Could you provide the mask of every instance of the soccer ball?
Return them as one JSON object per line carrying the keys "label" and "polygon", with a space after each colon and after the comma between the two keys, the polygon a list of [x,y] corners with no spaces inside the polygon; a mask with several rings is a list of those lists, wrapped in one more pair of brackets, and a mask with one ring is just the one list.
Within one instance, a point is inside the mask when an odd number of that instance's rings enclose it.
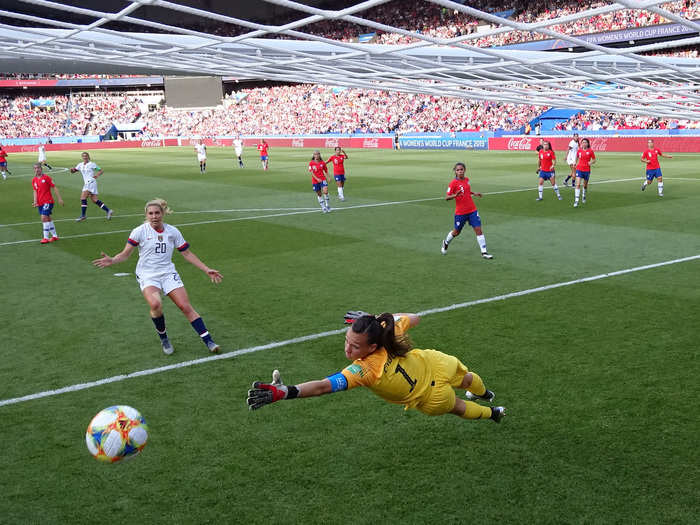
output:
{"label": "soccer ball", "polygon": [[138,410],[126,405],[117,405],[105,409],[99,412],[88,425],[85,438],[88,450],[97,460],[110,463],[116,462],[126,458],[135,456],[145,447],[148,437],[148,427],[143,417]]}

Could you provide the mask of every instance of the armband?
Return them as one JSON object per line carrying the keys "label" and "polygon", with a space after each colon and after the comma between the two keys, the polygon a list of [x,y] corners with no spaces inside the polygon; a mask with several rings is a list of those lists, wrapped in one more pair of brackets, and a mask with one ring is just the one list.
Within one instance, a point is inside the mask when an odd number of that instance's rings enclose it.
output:
{"label": "armband", "polygon": [[340,372],[326,378],[331,382],[332,392],[343,390],[347,390],[348,385],[347,380],[344,375]]}

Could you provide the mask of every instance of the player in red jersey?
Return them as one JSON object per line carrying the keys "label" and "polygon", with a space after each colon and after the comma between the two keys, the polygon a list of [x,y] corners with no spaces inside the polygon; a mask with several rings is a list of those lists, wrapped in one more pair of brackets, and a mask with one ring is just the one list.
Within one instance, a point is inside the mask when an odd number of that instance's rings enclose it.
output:
{"label": "player in red jersey", "polygon": [[3,147],[0,143],[0,172],[2,175],[3,180],[6,180],[8,174],[10,174],[9,170],[7,170],[7,153]]}
{"label": "player in red jersey", "polygon": [[51,215],[54,203],[54,199],[52,195],[52,189],[59,204],[63,206],[64,204],[59,191],[50,177],[42,173],[42,163],[34,163],[34,171],[35,175],[32,180],[33,194],[33,207],[37,207],[41,217],[43,229],[43,237],[40,244],[45,244],[59,240],[53,221],[51,219]]}
{"label": "player in red jersey", "polygon": [[458,162],[453,169],[455,177],[450,184],[447,190],[446,200],[455,200],[455,204],[454,229],[449,232],[442,243],[441,254],[446,255],[449,244],[454,238],[460,234],[466,222],[468,222],[475,232],[478,244],[480,248],[483,259],[491,259],[494,257],[487,252],[485,237],[482,231],[481,224],[481,219],[471,195],[482,197],[482,193],[472,192],[469,183],[469,179],[465,177],[466,167],[464,163]]}
{"label": "player in red jersey", "polygon": [[317,149],[313,154],[308,168],[311,173],[312,187],[318,197],[318,201],[322,209],[323,213],[329,213],[331,210],[329,203],[327,175],[328,171],[326,164],[321,157],[320,153]]}
{"label": "player in red jersey", "polygon": [[563,200],[556,183],[554,167],[556,164],[556,157],[555,153],[551,148],[551,142],[542,140],[542,147],[538,152],[538,168],[536,172],[539,176],[538,187],[538,196],[537,201],[543,201],[543,185],[545,180],[549,180],[557,196],[558,200]]}
{"label": "player in red jersey", "polygon": [[670,155],[664,155],[659,149],[654,147],[654,142],[650,139],[648,142],[648,149],[644,151],[641,157],[641,162],[646,163],[646,179],[642,184],[641,190],[644,191],[647,185],[652,183],[654,178],[656,178],[658,183],[658,195],[663,197],[663,181],[658,156],[669,158],[674,158]]}
{"label": "player in red jersey", "polygon": [[257,146],[258,151],[260,152],[260,157],[262,165],[264,170],[268,170],[268,149],[269,145],[263,138]]}
{"label": "player in red jersey", "polygon": [[[580,196],[582,203],[586,203],[586,192],[590,175],[590,166],[596,162],[596,155],[590,147],[590,143],[588,139],[581,139],[581,147],[577,152],[576,176],[575,197],[574,207],[578,207]],[[581,189],[581,182],[583,179],[583,189]]]}
{"label": "player in red jersey", "polygon": [[341,147],[336,146],[334,155],[329,158],[327,162],[333,164],[334,178],[336,182],[339,200],[344,202],[344,185],[345,179],[344,160],[348,159],[348,156]]}

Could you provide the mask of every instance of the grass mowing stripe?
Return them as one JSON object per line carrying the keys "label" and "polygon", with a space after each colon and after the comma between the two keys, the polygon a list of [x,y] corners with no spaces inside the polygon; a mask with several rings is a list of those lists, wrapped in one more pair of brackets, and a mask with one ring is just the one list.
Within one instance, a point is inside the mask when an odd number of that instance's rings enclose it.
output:
{"label": "grass mowing stripe", "polygon": [[[170,224],[177,227],[191,226],[240,221],[279,217],[322,212],[320,208],[304,209],[304,211],[299,211],[284,213],[279,213],[264,215],[219,219],[186,223]],[[416,199],[404,201],[396,201],[348,206],[341,208],[334,208],[334,211],[348,210],[364,208],[416,203],[437,200],[441,200],[443,197],[434,197],[430,198]],[[61,239],[70,239],[84,237],[106,235],[118,233],[127,233],[131,232],[133,228],[123,230],[117,230],[105,232],[99,232],[62,236]],[[23,244],[35,242],[38,239],[27,239],[25,240],[0,243],[0,246],[6,246]]]}
{"label": "grass mowing stripe", "polygon": [[[172,224],[177,227],[249,220],[253,220],[270,217],[277,217],[319,212],[322,210],[315,208],[295,208],[261,209],[247,209],[213,210],[178,212],[182,214],[229,212],[258,211],[293,210],[300,210],[287,213],[282,213],[259,216],[230,218],[188,223]],[[336,211],[393,205],[440,200],[444,197],[434,197],[402,201],[393,201],[342,207],[332,209]],[[66,239],[130,232],[132,229],[65,236],[60,237]],[[494,195],[530,191],[536,191],[538,187],[484,192],[483,195]],[[643,180],[639,177],[622,179],[613,179],[593,182],[589,184],[602,184]],[[3,242],[0,246],[9,246],[35,242],[39,239],[25,239],[27,240]],[[6,224],[0,224],[0,228],[7,227],[36,224],[36,221],[22,223]],[[139,217],[144,214],[117,215],[116,217]],[[61,219],[53,222],[74,221],[74,219]],[[693,181],[700,179],[674,179]]]}
{"label": "grass mowing stripe", "polygon": [[[10,399],[0,400],[0,407],[91,388],[132,378],[139,377],[192,366],[217,360],[226,359],[246,354],[289,345],[323,338],[343,333],[347,328],[336,329],[276,342],[274,342],[197,359],[111,377],[91,382],[78,384]],[[417,312],[421,316],[445,312],[491,302],[499,301],[578,284],[666,266],[700,259],[700,254],[601,274],[500,295]]]}

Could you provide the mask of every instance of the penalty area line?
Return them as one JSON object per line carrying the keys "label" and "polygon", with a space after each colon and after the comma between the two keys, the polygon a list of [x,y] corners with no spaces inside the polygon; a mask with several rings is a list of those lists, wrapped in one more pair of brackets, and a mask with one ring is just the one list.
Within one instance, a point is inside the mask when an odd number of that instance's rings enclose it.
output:
{"label": "penalty area line", "polygon": [[[270,343],[255,346],[165,366],[128,373],[85,383],[76,384],[60,388],[8,399],[0,400],[0,407],[88,389],[129,379],[151,375],[219,360],[231,358],[260,351],[306,342],[341,334],[348,328],[342,328]],[[700,260],[700,254],[696,255],[609,272],[587,277],[537,287],[481,299],[474,300],[426,310],[417,313],[422,316],[456,310],[487,303],[496,302],[569,286],[667,266],[696,260]]]}

